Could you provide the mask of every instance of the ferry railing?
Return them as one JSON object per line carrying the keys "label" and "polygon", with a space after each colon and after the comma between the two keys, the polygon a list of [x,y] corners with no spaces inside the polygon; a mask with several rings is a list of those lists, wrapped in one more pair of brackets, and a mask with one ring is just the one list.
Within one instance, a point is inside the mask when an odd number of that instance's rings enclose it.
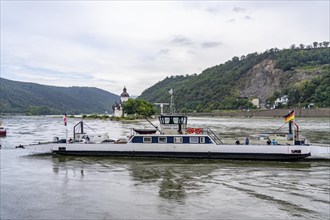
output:
{"label": "ferry railing", "polygon": [[217,145],[223,144],[223,143],[219,137],[210,129],[207,129],[207,133]]}

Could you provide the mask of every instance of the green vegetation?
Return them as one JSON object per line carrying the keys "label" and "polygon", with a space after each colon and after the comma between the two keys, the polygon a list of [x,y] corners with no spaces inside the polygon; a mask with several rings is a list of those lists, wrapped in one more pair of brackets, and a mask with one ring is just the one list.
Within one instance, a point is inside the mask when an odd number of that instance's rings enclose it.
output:
{"label": "green vegetation", "polygon": [[[169,102],[170,98],[169,90],[173,88],[176,110],[180,112],[191,112],[195,111],[200,112],[205,112],[220,109],[239,109],[252,108],[251,102],[247,99],[241,99],[240,94],[240,89],[242,85],[238,82],[251,70],[258,64],[265,60],[275,60],[277,68],[283,71],[282,76],[292,76],[274,92],[278,95],[288,93],[291,98],[295,92],[296,98],[289,103],[293,106],[312,101],[316,106],[323,107],[330,107],[329,100],[329,83],[321,83],[328,79],[330,59],[330,50],[328,42],[323,42],[316,45],[301,45],[297,48],[296,46],[286,49],[280,50],[276,48],[269,49],[263,53],[254,53],[239,57],[234,57],[223,64],[208,68],[198,75],[195,73],[191,75],[179,75],[168,77],[149,88],[144,91],[139,98],[154,103]],[[297,74],[303,72],[311,77],[306,82],[300,85],[300,87],[293,86],[300,82]],[[320,75],[320,79],[315,79],[315,75]],[[295,91],[299,91],[298,95]]]}
{"label": "green vegetation", "polygon": [[320,48],[316,49],[306,49],[304,50],[300,49],[296,49],[292,50],[288,49],[280,51],[275,57],[278,62],[277,63],[277,68],[281,69],[284,71],[292,70],[296,67],[306,67],[311,68],[319,66],[325,64],[329,64],[330,60],[330,49],[326,48]]}
{"label": "green vegetation", "polygon": [[0,105],[1,113],[24,113],[32,115],[39,114],[43,115],[56,114],[78,114],[85,113],[83,114],[112,112],[112,105],[117,101],[119,101],[119,96],[113,94],[100,89],[88,87],[58,87],[41,85],[33,83],[28,83],[13,81],[2,78],[0,78],[1,86],[1,94]]}
{"label": "green vegetation", "polygon": [[[82,119],[93,119],[106,120],[110,120],[108,119],[117,121],[128,120],[134,120],[139,118],[136,116],[120,117],[116,117],[111,115],[103,114],[97,114],[85,115],[86,114],[82,115]],[[75,118],[75,116],[71,116],[73,115],[67,117],[71,118]],[[141,116],[140,118],[142,118]]]}
{"label": "green vegetation", "polygon": [[59,114],[59,111],[54,110],[49,108],[50,107],[44,106],[29,106],[26,113],[28,115],[54,115]]}
{"label": "green vegetation", "polygon": [[111,118],[111,116],[109,115],[103,115],[94,114],[90,115],[83,115],[82,118],[85,119],[98,119],[105,120]]}
{"label": "green vegetation", "polygon": [[250,101],[251,100],[240,98],[241,99],[236,99],[232,96],[227,96],[221,104],[220,102],[219,108],[222,109],[228,110],[233,109],[256,109],[257,107],[253,105]]}
{"label": "green vegetation", "polygon": [[129,101],[124,102],[123,106],[123,112],[128,115],[128,117],[136,116],[140,116],[149,117],[155,114],[155,110],[154,105],[144,100],[138,99],[131,99],[131,98],[127,100]]}
{"label": "green vegetation", "polygon": [[330,107],[330,66],[326,66],[327,70],[325,74],[316,78],[309,80],[302,81],[293,86],[283,90],[280,92],[276,92],[269,100],[270,102],[274,101],[278,97],[280,97],[284,95],[288,95],[289,102],[287,106],[291,106],[308,107],[311,103],[315,106],[312,107]]}

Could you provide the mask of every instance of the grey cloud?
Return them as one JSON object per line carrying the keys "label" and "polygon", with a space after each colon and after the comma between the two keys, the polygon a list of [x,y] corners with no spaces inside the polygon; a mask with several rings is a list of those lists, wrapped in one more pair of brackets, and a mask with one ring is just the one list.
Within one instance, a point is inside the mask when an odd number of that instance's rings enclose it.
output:
{"label": "grey cloud", "polygon": [[209,41],[208,42],[204,42],[200,45],[204,48],[211,48],[216,47],[223,44],[221,43],[223,42],[219,42]]}
{"label": "grey cloud", "polygon": [[158,53],[158,55],[164,55],[169,54],[170,50],[166,48],[165,49],[161,49]]}
{"label": "grey cloud", "polygon": [[165,49],[161,49],[155,54],[147,56],[144,57],[144,60],[149,61],[153,61],[162,56],[165,56],[169,54],[170,53],[170,49],[164,48]]}
{"label": "grey cloud", "polygon": [[206,11],[213,14],[218,13],[219,10],[216,8],[212,8],[210,7],[206,9]]}
{"label": "grey cloud", "polygon": [[183,45],[191,45],[193,44],[192,41],[188,38],[181,35],[177,35],[179,36],[175,36],[172,40],[171,42],[176,44]]}
{"label": "grey cloud", "polygon": [[196,51],[192,50],[187,50],[186,52],[190,54],[196,54]]}
{"label": "grey cloud", "polygon": [[247,9],[240,7],[234,7],[232,10],[232,11],[237,12],[245,12]]}

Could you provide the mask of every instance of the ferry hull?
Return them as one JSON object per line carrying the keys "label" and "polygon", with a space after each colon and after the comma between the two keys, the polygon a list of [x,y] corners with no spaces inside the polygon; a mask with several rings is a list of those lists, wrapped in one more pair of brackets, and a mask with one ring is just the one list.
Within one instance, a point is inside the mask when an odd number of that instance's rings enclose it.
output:
{"label": "ferry hull", "polygon": [[110,156],[133,157],[146,157],[169,158],[184,158],[207,159],[217,159],[240,160],[281,160],[285,161],[292,160],[297,160],[305,158],[310,156],[310,153],[304,154],[274,154],[252,153],[231,153],[199,152],[169,152],[135,151],[72,151],[68,150],[62,151],[56,150],[52,152],[54,153],[62,155],[85,156]]}
{"label": "ferry hull", "polygon": [[91,156],[113,156],[136,157],[152,157],[175,158],[189,158],[212,159],[224,159],[247,160],[299,160],[310,156],[310,150],[309,146],[268,146],[246,145],[223,145],[207,144],[203,146],[196,144],[179,145],[171,144],[160,144],[156,145],[150,144],[132,144],[129,143],[125,144],[55,144],[51,152],[62,155]]}

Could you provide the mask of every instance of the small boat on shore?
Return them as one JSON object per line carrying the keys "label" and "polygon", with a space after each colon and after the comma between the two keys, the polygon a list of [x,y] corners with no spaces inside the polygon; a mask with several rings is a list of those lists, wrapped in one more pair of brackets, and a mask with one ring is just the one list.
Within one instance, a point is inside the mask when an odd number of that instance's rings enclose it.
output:
{"label": "small boat on shore", "polygon": [[116,139],[118,140],[109,139],[107,135],[93,135],[97,137],[92,138],[84,132],[82,120],[75,126],[73,138],[66,140],[55,138],[53,143],[48,143],[43,147],[48,147],[53,154],[66,155],[89,156],[113,156],[136,157],[152,157],[175,158],[195,158],[218,159],[251,160],[298,160],[311,156],[311,146],[303,141],[293,137],[293,135],[289,135],[290,143],[286,144],[271,145],[265,144],[224,144],[220,138],[209,128],[193,128],[187,126],[188,116],[171,114],[158,116],[160,127],[154,126],[155,129],[132,129],[131,135],[126,139]]}
{"label": "small boat on shore", "polygon": [[7,132],[4,126],[0,123],[0,136],[6,136]]}

